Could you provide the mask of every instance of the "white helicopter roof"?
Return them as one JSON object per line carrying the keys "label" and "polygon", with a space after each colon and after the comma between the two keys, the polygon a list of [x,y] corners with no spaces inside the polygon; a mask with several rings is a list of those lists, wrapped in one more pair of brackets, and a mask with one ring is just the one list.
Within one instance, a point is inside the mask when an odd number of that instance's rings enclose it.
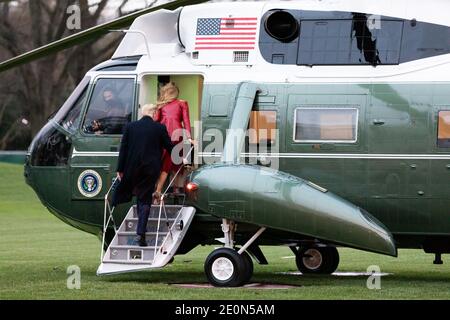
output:
{"label": "white helicopter roof", "polygon": [[153,44],[163,44],[178,43],[177,27],[178,17],[182,9],[181,7],[173,11],[165,10],[159,10],[139,17],[135,19],[129,30],[140,32],[138,33],[127,33],[113,55],[112,59],[123,57],[132,56],[147,55],[147,50],[145,42],[146,40],[149,46]]}
{"label": "white helicopter roof", "polygon": [[[205,28],[209,27],[207,19],[219,19],[238,18],[245,22],[256,22],[256,40],[258,33],[258,29],[261,16],[267,11],[274,9],[295,9],[321,11],[344,11],[368,13],[376,15],[381,15],[407,19],[414,19],[425,22],[450,26],[450,2],[446,0],[376,0],[300,0],[296,1],[234,2],[206,3],[179,8],[173,11],[161,10],[138,17],[128,29],[132,31],[137,31],[141,33],[127,33],[112,58],[141,55],[148,55],[144,35],[152,53],[157,54],[162,51],[151,50],[154,45],[173,44],[168,46],[169,52],[163,50],[164,54],[170,54],[171,50],[175,54],[182,50],[178,45],[178,32],[187,53],[195,51],[195,39],[197,24],[197,19],[205,19]],[[180,26],[178,31],[178,22]]]}
{"label": "white helicopter roof", "polygon": [[[239,80],[259,81],[257,80],[293,82],[367,81],[371,79],[387,79],[395,81],[437,81],[441,78],[447,80],[450,69],[450,62],[447,54],[392,66],[363,66],[356,68],[341,66],[324,66],[312,68],[305,66],[271,64],[264,60],[259,49],[259,33],[261,25],[261,19],[266,12],[272,9],[294,9],[299,10],[357,12],[405,19],[450,26],[450,1],[446,0],[329,0],[298,0],[300,1],[236,2],[207,3],[189,6],[172,11],[162,10],[141,16],[134,21],[129,30],[142,33],[127,33],[112,58],[132,56],[143,56],[138,63],[137,74],[156,73],[160,74],[185,73],[196,73],[207,75],[204,81],[231,82]],[[228,50],[198,50],[200,45],[196,42],[199,34],[211,32],[218,20],[225,24],[229,17],[240,24],[238,34],[226,37],[249,37],[248,41],[238,41],[239,43],[224,44]],[[243,57],[235,56],[242,47]],[[240,42],[249,42],[244,45]],[[233,45],[233,50],[228,49]]]}

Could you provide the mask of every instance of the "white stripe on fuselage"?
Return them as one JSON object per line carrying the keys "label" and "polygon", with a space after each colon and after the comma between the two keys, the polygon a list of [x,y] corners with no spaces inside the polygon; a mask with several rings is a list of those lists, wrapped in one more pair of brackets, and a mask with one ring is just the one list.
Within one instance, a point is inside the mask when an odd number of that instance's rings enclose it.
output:
{"label": "white stripe on fuselage", "polygon": [[[419,159],[432,160],[445,160],[450,159],[450,154],[377,154],[345,153],[242,153],[240,157],[255,157],[278,158],[311,159],[384,159],[393,160],[397,159],[401,160],[412,159],[421,160]],[[75,148],[72,154],[72,158],[77,157],[113,157],[118,156],[118,152],[77,151]],[[222,153],[199,153],[199,157],[221,157]]]}
{"label": "white stripe on fuselage", "polygon": [[111,151],[110,152],[104,151],[77,151],[74,147],[71,158],[78,157],[111,157],[118,156],[119,154],[119,152],[115,152]]}
{"label": "white stripe on fuselage", "polygon": [[[321,159],[418,159],[422,159],[443,160],[450,159],[450,154],[361,154],[357,153],[353,154],[329,153],[322,153],[318,154],[308,153],[242,153],[240,157],[255,157],[278,158]],[[205,157],[220,157],[222,153],[199,153],[200,156]]]}

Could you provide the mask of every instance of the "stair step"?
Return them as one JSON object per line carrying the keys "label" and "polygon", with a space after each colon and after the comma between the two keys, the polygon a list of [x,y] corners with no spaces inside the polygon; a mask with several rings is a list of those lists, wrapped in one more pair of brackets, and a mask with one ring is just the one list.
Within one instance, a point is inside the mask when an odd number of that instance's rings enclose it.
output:
{"label": "stair step", "polygon": [[[175,219],[179,213],[182,207],[183,206],[173,205],[166,205],[165,207],[165,211],[168,218],[170,218]],[[153,205],[150,210],[150,213],[149,217],[152,218],[156,218],[156,220],[159,216],[159,213],[160,207],[158,206]],[[137,218],[138,217],[137,212],[137,206],[133,206],[132,208],[133,214],[133,218]],[[166,219],[165,218],[164,208],[161,212],[161,215],[162,219]]]}
{"label": "stair step", "polygon": [[[138,219],[136,218],[126,218],[125,221],[124,225],[120,229],[121,232],[136,232],[137,228]],[[147,232],[155,232],[157,231],[158,219],[153,219],[152,217],[147,223]],[[159,232],[167,232],[168,230],[165,219],[162,219],[160,223]],[[170,224],[171,224],[175,221],[174,217],[173,219],[168,219]]]}
{"label": "stair step", "polygon": [[[150,218],[149,217],[148,222],[158,221],[158,218]],[[132,217],[134,218],[128,218],[125,220],[138,221],[138,218],[136,217]],[[165,217],[161,217],[161,223],[165,222],[166,221]],[[175,218],[169,218],[166,220],[170,221],[174,221],[177,219]]]}
{"label": "stair step", "polygon": [[139,264],[148,265],[152,265],[152,260],[147,261],[145,260],[118,260],[120,259],[115,260],[107,259],[105,258],[103,262],[108,263],[119,264],[123,264],[127,265],[132,264],[141,265]]}
{"label": "stair step", "polygon": [[[136,212],[136,206],[131,207],[108,248],[97,271],[98,275],[112,274],[164,267],[175,254],[183,239],[189,226],[193,219],[195,212],[195,208],[191,207],[184,207],[177,205],[165,205],[169,224],[168,226],[164,213],[161,214],[161,221],[158,220],[160,207],[156,206],[152,207],[150,219],[147,222],[146,238],[148,245],[147,247],[140,247],[133,241],[137,237],[136,230],[138,220]],[[177,217],[184,223],[184,229],[180,230],[174,227],[174,226]],[[158,230],[158,243],[155,244],[158,221],[160,226]],[[168,227],[172,228],[171,235],[169,238]],[[168,240],[163,247],[162,244],[166,239]]]}
{"label": "stair step", "polygon": [[[127,231],[118,231],[117,234],[120,235],[132,235],[137,236],[136,233],[137,232]],[[149,236],[156,236],[157,233],[156,232],[146,232],[146,237]],[[168,232],[160,232],[158,233],[161,237],[162,234],[164,236],[168,234]]]}
{"label": "stair step", "polygon": [[[155,248],[155,246],[149,246],[143,247],[136,245],[111,245],[110,248],[113,249],[140,249],[147,250],[151,249],[154,250]],[[156,247],[159,248],[159,246]]]}
{"label": "stair step", "polygon": [[[117,243],[119,246],[128,245],[132,246],[134,245],[138,245],[137,240],[137,236],[135,232],[119,232],[117,237],[118,241]],[[154,246],[156,241],[156,232],[147,232],[146,235],[146,241],[149,246]],[[161,232],[159,233],[158,242],[158,246],[162,245],[163,242],[166,237],[167,233],[168,232]]]}
{"label": "stair step", "polygon": [[167,192],[166,197],[182,197],[182,198],[186,197],[186,194],[184,193],[168,193]]}
{"label": "stair step", "polygon": [[[154,246],[150,246],[144,247],[128,245],[120,246],[115,245],[110,247],[110,252],[109,261],[124,261],[128,262],[137,261],[152,261],[154,256],[155,248]],[[159,250],[159,247],[156,247],[156,250]]]}

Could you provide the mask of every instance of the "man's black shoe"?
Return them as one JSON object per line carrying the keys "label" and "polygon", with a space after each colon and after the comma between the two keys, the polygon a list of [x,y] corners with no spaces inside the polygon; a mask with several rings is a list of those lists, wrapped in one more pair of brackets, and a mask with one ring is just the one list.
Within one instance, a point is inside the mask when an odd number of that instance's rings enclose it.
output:
{"label": "man's black shoe", "polygon": [[147,245],[147,243],[145,239],[145,236],[139,236],[138,243],[138,245],[142,247],[146,247]]}

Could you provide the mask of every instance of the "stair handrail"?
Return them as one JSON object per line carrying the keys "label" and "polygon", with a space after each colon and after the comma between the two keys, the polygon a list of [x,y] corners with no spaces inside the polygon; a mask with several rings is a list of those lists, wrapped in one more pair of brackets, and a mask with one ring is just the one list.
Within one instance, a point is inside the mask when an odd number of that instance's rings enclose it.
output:
{"label": "stair handrail", "polygon": [[103,262],[104,255],[106,252],[104,249],[106,232],[112,221],[115,233],[117,233],[117,227],[114,220],[113,214],[115,207],[110,205],[109,196],[111,192],[117,185],[119,181],[119,180],[116,176],[113,180],[111,185],[104,197],[104,215],[102,233],[102,242],[101,249],[100,262]]}
{"label": "stair handrail", "polygon": [[180,172],[185,162],[190,155],[193,149],[194,149],[194,145],[192,145],[190,149],[186,155],[183,159],[183,162],[169,183],[169,184],[161,196],[159,206],[160,206],[159,211],[157,227],[156,232],[156,237],[155,242],[153,259],[152,264],[153,264],[156,258],[157,250],[158,249],[159,231],[161,218],[161,214],[164,206],[164,211],[166,222],[170,236],[171,236],[173,240],[173,237],[165,208],[164,201],[165,196],[167,193],[169,189],[173,184],[176,178]]}
{"label": "stair handrail", "polygon": [[161,201],[162,201],[169,189],[172,185],[179,173],[183,167],[184,161],[189,157],[191,153],[194,148],[194,146],[192,145],[185,157],[183,159],[182,165],[180,166],[168,185],[165,190],[161,196]]}
{"label": "stair handrail", "polygon": [[[100,262],[103,262],[104,255],[107,251],[104,251],[106,232],[112,222],[114,229],[116,235],[118,230],[118,229],[115,223],[113,215],[114,210],[116,206],[111,206],[109,197],[111,193],[117,186],[120,181],[116,176],[113,180],[111,185],[104,197],[104,215],[102,233],[102,242],[100,258]],[[164,199],[169,189],[173,184],[176,178],[180,172],[184,165],[181,165],[165,190],[161,196],[160,200],[160,204],[158,220],[154,250],[153,263],[156,257],[156,253],[158,246],[159,235],[159,231],[161,219],[161,214],[163,209],[169,233],[173,239],[171,231],[170,226],[164,204]],[[183,159],[183,164],[190,155],[195,146],[191,146],[191,148]]]}

